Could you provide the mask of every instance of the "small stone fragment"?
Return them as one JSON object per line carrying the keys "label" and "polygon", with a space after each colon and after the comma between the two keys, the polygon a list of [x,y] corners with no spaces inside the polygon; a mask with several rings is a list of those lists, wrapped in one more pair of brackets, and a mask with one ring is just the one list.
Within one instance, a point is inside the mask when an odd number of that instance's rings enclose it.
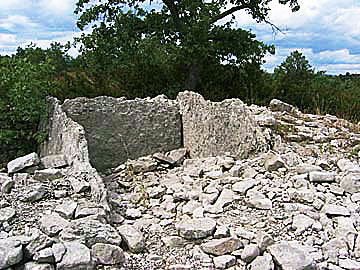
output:
{"label": "small stone fragment", "polygon": [[347,192],[352,194],[355,193],[360,192],[360,173],[350,173],[343,177],[343,178],[340,183],[340,187],[344,189],[346,193]]}
{"label": "small stone fragment", "polygon": [[59,205],[53,210],[61,216],[66,219],[72,219],[74,216],[75,211],[77,207],[78,203],[71,200],[66,200],[61,204]]}
{"label": "small stone fragment", "polygon": [[349,270],[359,270],[360,268],[360,262],[358,261],[353,260],[349,259],[339,259],[339,266],[344,269]]}
{"label": "small stone fragment", "polygon": [[201,245],[201,249],[205,252],[213,255],[218,256],[226,254],[229,254],[243,246],[241,241],[237,238],[233,237],[229,237],[229,238],[216,239],[206,242]]}
{"label": "small stone fragment", "polygon": [[56,235],[71,223],[65,219],[61,217],[56,213],[52,213],[52,214],[44,214],[40,220],[40,229],[46,234],[51,237]]}
{"label": "small stone fragment", "polygon": [[19,270],[55,270],[54,266],[52,264],[46,263],[42,263],[30,261],[30,262],[25,263]]}
{"label": "small stone fragment", "polygon": [[241,194],[241,195],[245,195],[248,190],[252,188],[259,183],[258,182],[258,181],[254,179],[244,179],[244,180],[236,182],[232,187],[232,190]]}
{"label": "small stone fragment", "polygon": [[132,225],[122,225],[118,227],[117,228],[117,229],[123,240],[131,252],[136,253],[140,253],[144,251],[145,247],[145,242],[143,234],[136,227]]}
{"label": "small stone fragment", "polygon": [[236,264],[236,258],[235,256],[227,255],[221,255],[223,256],[214,257],[213,261],[216,269],[226,269]]}
{"label": "small stone fragment", "polygon": [[46,196],[47,192],[46,186],[42,184],[38,184],[30,186],[29,186],[25,192],[19,195],[19,199],[22,201],[27,202],[34,202],[38,201],[42,199]]}
{"label": "small stone fragment", "polygon": [[40,263],[54,263],[55,261],[55,257],[54,257],[52,248],[48,247],[49,248],[42,249],[34,253],[33,260]]}
{"label": "small stone fragment", "polygon": [[281,168],[285,167],[285,162],[281,159],[282,158],[273,152],[270,152],[266,155],[264,165],[266,170],[269,171],[275,171]]}
{"label": "small stone fragment", "polygon": [[216,222],[213,219],[209,218],[195,218],[193,219],[187,220],[183,220],[176,224],[176,227],[178,231],[180,236],[184,237],[186,239],[196,239],[205,238],[213,234],[215,230],[216,226]]}
{"label": "small stone fragment", "polygon": [[17,158],[14,160],[10,161],[7,165],[8,174],[9,173],[14,173],[19,171],[25,168],[37,165],[39,164],[40,160],[37,154],[36,153],[32,153],[25,156]]}
{"label": "small stone fragment", "polygon": [[260,251],[257,245],[255,244],[248,244],[250,245],[246,245],[243,251],[242,250],[241,259],[244,261],[248,263],[252,262],[256,257],[260,255]]}
{"label": "small stone fragment", "polygon": [[59,270],[72,270],[76,269],[91,270],[95,270],[96,266],[94,262],[91,257],[91,254],[89,248],[82,244],[75,242],[64,242],[64,244],[66,248],[66,252],[60,262],[56,264],[56,269]]}
{"label": "small stone fragment", "polygon": [[10,207],[6,207],[4,208],[0,208],[0,224],[4,222],[7,222],[13,218],[16,214],[16,212],[14,208]]}
{"label": "small stone fragment", "polygon": [[267,249],[272,256],[276,264],[280,269],[285,270],[315,270],[316,266],[313,260],[305,251],[305,249],[299,249],[298,245],[292,247],[291,242],[283,241],[271,246]]}
{"label": "small stone fragment", "polygon": [[1,239],[0,240],[0,269],[4,269],[18,263],[23,259],[23,255],[22,246],[21,242],[17,240]]}
{"label": "small stone fragment", "polygon": [[264,255],[263,256],[259,256],[254,259],[249,266],[249,269],[252,270],[274,270],[274,263],[272,257],[269,253],[264,253]]}
{"label": "small stone fragment", "polygon": [[309,178],[310,182],[331,182],[335,181],[335,174],[330,172],[313,171],[309,173]]}
{"label": "small stone fragment", "polygon": [[327,215],[332,216],[350,216],[350,214],[349,210],[345,207],[337,205],[331,204],[325,204],[322,211],[326,213]]}

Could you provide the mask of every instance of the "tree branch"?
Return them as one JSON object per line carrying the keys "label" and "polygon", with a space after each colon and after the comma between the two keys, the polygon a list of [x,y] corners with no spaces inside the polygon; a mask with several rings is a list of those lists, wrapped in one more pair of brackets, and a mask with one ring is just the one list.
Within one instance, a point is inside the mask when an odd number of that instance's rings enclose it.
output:
{"label": "tree branch", "polygon": [[177,26],[180,27],[181,23],[179,16],[179,13],[177,8],[173,0],[163,0],[164,4],[168,7],[173,18]]}
{"label": "tree branch", "polygon": [[250,6],[244,3],[241,4],[243,5],[233,7],[228,10],[227,10],[215,17],[210,20],[210,24],[212,24],[219,20],[224,18],[229,15],[230,15],[235,12],[243,9],[250,8]]}

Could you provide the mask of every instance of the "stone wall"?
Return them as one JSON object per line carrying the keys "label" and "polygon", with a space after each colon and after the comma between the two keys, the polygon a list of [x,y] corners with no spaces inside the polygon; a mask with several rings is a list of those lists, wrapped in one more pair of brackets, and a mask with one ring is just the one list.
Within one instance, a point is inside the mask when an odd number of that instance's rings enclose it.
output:
{"label": "stone wall", "polygon": [[[128,100],[124,98],[100,97],[91,99],[87,98],[78,98],[66,101],[60,106],[68,118],[83,127],[88,149],[89,160],[92,166],[101,171],[116,167],[129,159],[133,159],[158,152],[165,152],[185,146],[192,158],[221,155],[227,153],[237,158],[246,158],[259,152],[267,150],[267,144],[261,131],[251,113],[240,99],[226,100],[220,103],[207,101],[200,95],[193,92],[186,91],[179,94],[177,100],[170,100],[163,96],[159,96],[155,98]],[[63,154],[68,147],[63,145],[63,136],[71,136],[71,132],[63,134],[57,131],[63,120],[57,117],[55,110],[52,116],[49,140],[43,145],[41,155],[58,154]]]}
{"label": "stone wall", "polygon": [[[127,100],[123,98],[99,97],[91,99],[87,98],[78,98],[70,100],[66,100],[61,107],[68,117],[84,127],[85,135],[88,145],[90,163],[97,169],[101,171],[118,166],[128,159],[132,159],[157,152],[164,152],[179,148],[182,146],[181,131],[181,120],[178,108],[175,101],[166,99],[163,95],[152,99],[143,99]],[[56,136],[51,136],[53,142],[51,151],[57,152],[61,144]]]}

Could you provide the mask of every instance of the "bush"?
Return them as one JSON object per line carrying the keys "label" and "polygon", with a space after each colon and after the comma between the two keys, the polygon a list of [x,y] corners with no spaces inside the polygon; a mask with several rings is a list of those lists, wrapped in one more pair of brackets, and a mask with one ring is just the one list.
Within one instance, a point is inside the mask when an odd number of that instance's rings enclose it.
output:
{"label": "bush", "polygon": [[47,95],[50,95],[57,90],[57,84],[54,79],[55,77],[55,68],[50,59],[47,59],[36,64],[31,62],[26,58],[22,58],[14,56],[10,57],[0,57],[0,144],[2,151],[0,158],[1,164],[20,155],[23,155],[36,150],[38,143],[42,141],[47,135],[37,130],[41,119],[46,119],[46,103],[45,99]]}

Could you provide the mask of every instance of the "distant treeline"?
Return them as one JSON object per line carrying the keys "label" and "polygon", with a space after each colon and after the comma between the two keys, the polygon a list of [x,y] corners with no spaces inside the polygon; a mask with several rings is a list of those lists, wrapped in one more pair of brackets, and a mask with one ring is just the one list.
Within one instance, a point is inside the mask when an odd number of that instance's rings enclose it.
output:
{"label": "distant treeline", "polygon": [[[55,43],[48,49],[41,49],[33,45],[18,49],[14,56],[0,56],[0,144],[2,151],[0,155],[0,164],[20,155],[35,151],[38,144],[47,136],[37,130],[40,120],[47,117],[45,107],[45,98],[48,94],[62,100],[81,96],[92,97],[103,95],[117,97],[124,96],[128,98],[154,96],[164,94],[173,99],[188,85],[189,67],[173,55],[156,47],[152,50],[146,49],[128,57],[120,58],[112,57],[110,53],[101,55],[88,51],[75,58],[70,57],[67,52],[70,47]],[[218,101],[228,98],[239,98],[249,104],[267,105],[271,99],[276,98],[296,106],[304,112],[319,114],[332,114],[356,122],[360,121],[360,74],[348,74],[331,77],[324,72],[315,72],[304,56],[299,51],[295,51],[271,74],[265,71],[257,64],[250,62],[239,65],[229,65],[214,62],[202,65],[201,69],[195,70],[197,78],[196,89],[190,89],[197,91],[207,99]]]}

